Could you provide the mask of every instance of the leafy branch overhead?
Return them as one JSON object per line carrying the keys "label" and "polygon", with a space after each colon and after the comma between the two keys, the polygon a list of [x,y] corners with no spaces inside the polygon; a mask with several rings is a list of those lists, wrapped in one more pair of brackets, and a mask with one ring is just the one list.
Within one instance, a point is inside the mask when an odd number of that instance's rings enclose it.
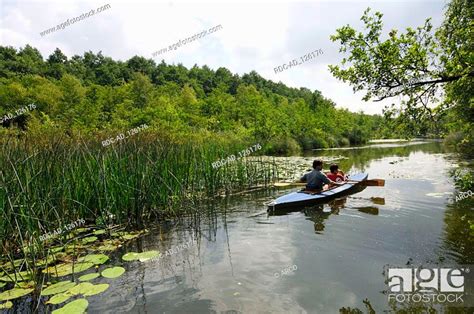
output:
{"label": "leafy branch overhead", "polygon": [[[447,114],[446,110],[454,106],[469,106],[469,99],[473,96],[474,60],[474,31],[473,17],[474,7],[473,3],[465,0],[454,0],[448,5],[445,15],[445,20],[438,30],[434,30],[431,20],[427,18],[422,26],[415,28],[407,28],[404,33],[393,29],[387,34],[383,33],[382,13],[378,12],[372,14],[370,8],[365,11],[361,19],[366,27],[362,33],[347,25],[336,30],[336,34],[331,36],[331,41],[340,43],[340,52],[346,54],[340,65],[330,65],[329,69],[335,77],[353,86],[354,92],[365,90],[364,100],[378,101],[397,96],[402,97],[400,114],[408,115],[412,120],[427,118],[434,126]],[[463,92],[457,86],[463,86]]]}

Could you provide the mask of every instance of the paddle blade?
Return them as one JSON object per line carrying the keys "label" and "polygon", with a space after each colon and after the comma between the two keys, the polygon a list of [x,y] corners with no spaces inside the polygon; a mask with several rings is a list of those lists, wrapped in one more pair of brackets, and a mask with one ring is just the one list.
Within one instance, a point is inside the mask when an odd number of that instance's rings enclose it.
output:
{"label": "paddle blade", "polygon": [[382,187],[385,186],[385,180],[381,179],[368,179],[370,180],[365,180],[361,182],[361,185],[370,186],[378,186]]}
{"label": "paddle blade", "polygon": [[385,180],[381,179],[370,179],[366,180],[360,181],[349,180],[348,182],[352,183],[356,183],[365,186],[381,186],[381,187],[385,186]]}
{"label": "paddle blade", "polygon": [[307,183],[295,182],[277,182],[272,186],[276,187],[280,187],[297,186],[305,186],[306,184]]}

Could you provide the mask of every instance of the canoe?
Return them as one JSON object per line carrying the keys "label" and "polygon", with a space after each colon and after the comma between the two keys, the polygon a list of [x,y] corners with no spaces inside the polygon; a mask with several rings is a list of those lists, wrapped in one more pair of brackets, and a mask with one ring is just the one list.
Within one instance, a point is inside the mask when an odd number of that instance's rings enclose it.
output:
{"label": "canoe", "polygon": [[[355,190],[360,184],[356,182],[348,182],[343,185],[331,188],[325,191],[314,193],[309,193],[302,191],[293,192],[282,196],[267,204],[269,211],[282,208],[286,208],[298,206],[306,206],[323,202],[328,201],[335,198],[349,193]],[[367,180],[368,174],[366,173],[357,173],[349,177],[349,180],[360,181]]]}

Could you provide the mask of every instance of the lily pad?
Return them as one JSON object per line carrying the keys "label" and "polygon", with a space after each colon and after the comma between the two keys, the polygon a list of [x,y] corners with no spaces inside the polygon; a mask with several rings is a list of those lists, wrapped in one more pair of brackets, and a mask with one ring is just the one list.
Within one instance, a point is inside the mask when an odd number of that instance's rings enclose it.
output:
{"label": "lily pad", "polygon": [[97,249],[100,251],[115,251],[118,247],[119,246],[114,244],[108,243],[104,243],[104,244],[98,247]]}
{"label": "lily pad", "polygon": [[0,281],[11,282],[13,282],[18,281],[16,282],[22,281],[26,281],[31,279],[31,274],[27,271],[23,271],[19,272],[5,275],[2,277],[0,277]]}
{"label": "lily pad", "polygon": [[17,287],[22,288],[34,288],[36,284],[35,283],[34,281],[29,281],[27,282],[18,282],[14,285]]}
{"label": "lily pad", "polygon": [[82,239],[82,243],[85,244],[92,243],[98,240],[98,238],[94,236],[89,236],[91,237],[86,237]]}
{"label": "lily pad", "polygon": [[50,298],[46,303],[47,304],[52,304],[56,305],[64,302],[71,298],[74,295],[67,293],[59,293],[61,294],[57,294]]}
{"label": "lily pad", "polygon": [[109,284],[96,284],[98,285],[93,285],[93,287],[91,287],[86,293],[82,294],[87,297],[87,296],[91,296],[102,293],[103,292],[109,288]]}
{"label": "lily pad", "polygon": [[0,288],[2,288],[7,284],[5,282],[0,282]]}
{"label": "lily pad", "polygon": [[97,230],[92,233],[95,235],[101,235],[106,233],[106,230],[102,229],[98,230]]}
{"label": "lily pad", "polygon": [[53,255],[47,255],[49,256],[45,259],[41,259],[36,261],[36,265],[39,266],[45,266],[52,263],[56,261],[56,257]]}
{"label": "lily pad", "polygon": [[64,248],[64,246],[58,246],[60,247],[55,247],[50,249],[51,254],[52,253],[56,253],[62,251]]}
{"label": "lily pad", "polygon": [[116,278],[122,275],[125,271],[126,270],[122,267],[114,267],[106,269],[100,274],[103,276],[103,277],[111,279]]}
{"label": "lily pad", "polygon": [[139,237],[139,235],[137,234],[125,234],[124,236],[123,234],[123,239],[128,240],[129,240]]}
{"label": "lily pad", "polygon": [[127,261],[134,261],[139,259],[140,258],[140,254],[138,254],[140,253],[130,252],[123,255],[122,260]]}
{"label": "lily pad", "polygon": [[82,276],[78,278],[80,282],[81,281],[89,281],[94,279],[100,276],[100,274],[98,273],[89,273],[91,274],[87,274]]}
{"label": "lily pad", "polygon": [[88,255],[79,259],[79,262],[89,262],[95,264],[93,265],[98,265],[103,264],[108,261],[109,257],[107,255],[101,254],[91,254],[89,255]]}
{"label": "lily pad", "polygon": [[79,250],[87,248],[88,247],[81,244],[75,243],[74,243],[67,245],[65,248],[65,252],[68,253],[77,252]]}
{"label": "lily pad", "polygon": [[54,314],[80,314],[85,313],[86,310],[88,306],[88,301],[85,299],[78,299],[67,304],[63,307],[52,312]]}
{"label": "lily pad", "polygon": [[159,251],[148,251],[140,253],[130,252],[126,254],[122,257],[122,260],[127,261],[132,261],[139,260],[140,262],[144,262],[159,256]]}
{"label": "lily pad", "polygon": [[5,302],[7,303],[0,304],[0,309],[9,309],[13,307],[13,303],[10,301]]}
{"label": "lily pad", "polygon": [[144,262],[154,258],[158,256],[159,256],[160,253],[157,251],[147,251],[139,254],[139,260],[140,262]]}
{"label": "lily pad", "polygon": [[71,294],[72,295],[84,294],[88,292],[94,286],[92,283],[86,282],[82,282],[68,290],[67,293]]}
{"label": "lily pad", "polygon": [[90,228],[77,228],[76,230],[75,228],[75,233],[77,234],[86,232],[90,230]]}
{"label": "lily pad", "polygon": [[32,292],[35,289],[29,288],[31,289],[14,288],[13,289],[5,291],[1,293],[0,294],[0,301],[6,301],[16,299],[24,296]]}
{"label": "lily pad", "polygon": [[103,292],[109,288],[109,284],[99,284],[95,285],[91,283],[87,282],[83,282],[72,288],[67,291],[66,293],[70,295],[77,295],[81,294],[84,296],[92,296]]}
{"label": "lily pad", "polygon": [[124,239],[125,240],[130,240],[136,238],[140,236],[140,233],[135,233],[121,232],[116,232],[111,234],[114,237],[120,237]]}
{"label": "lily pad", "polygon": [[43,270],[43,274],[47,272],[53,275],[60,277],[72,274],[73,272],[75,273],[79,273],[89,269],[94,266],[94,264],[89,262],[83,262],[81,263],[77,263],[73,265],[72,263],[65,264],[61,264],[54,266],[49,267]]}
{"label": "lily pad", "polygon": [[18,259],[13,261],[13,265],[16,267],[18,267],[26,261],[23,259]]}
{"label": "lily pad", "polygon": [[59,282],[48,287],[41,292],[41,295],[45,296],[50,295],[61,293],[66,291],[76,286],[76,283],[69,281],[61,281],[63,282]]}

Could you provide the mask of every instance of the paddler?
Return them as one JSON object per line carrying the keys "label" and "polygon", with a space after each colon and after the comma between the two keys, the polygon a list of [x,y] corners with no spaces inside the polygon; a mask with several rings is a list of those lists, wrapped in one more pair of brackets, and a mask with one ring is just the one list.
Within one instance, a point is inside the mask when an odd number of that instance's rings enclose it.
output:
{"label": "paddler", "polygon": [[323,189],[324,184],[327,184],[339,186],[344,184],[344,182],[339,183],[334,181],[330,179],[322,172],[323,166],[323,161],[319,159],[313,161],[313,170],[305,174],[301,177],[300,182],[306,182],[306,191],[318,191]]}
{"label": "paddler", "polygon": [[339,166],[336,164],[332,164],[330,167],[330,172],[326,173],[327,177],[331,180],[337,182],[347,181],[346,180],[345,173],[339,170]]}

